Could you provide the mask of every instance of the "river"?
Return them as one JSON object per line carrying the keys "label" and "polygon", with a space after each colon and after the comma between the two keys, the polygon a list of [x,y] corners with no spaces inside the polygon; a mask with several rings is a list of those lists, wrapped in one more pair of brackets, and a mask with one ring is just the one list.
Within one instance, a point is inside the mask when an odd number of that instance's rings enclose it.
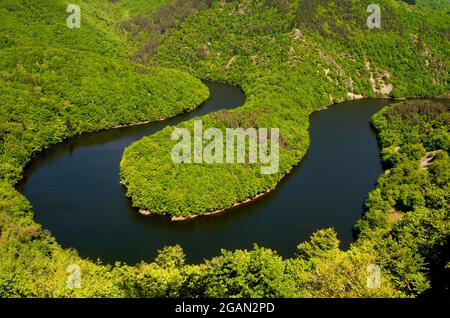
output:
{"label": "river", "polygon": [[189,261],[195,263],[220,254],[220,249],[251,248],[254,243],[277,250],[283,256],[292,256],[298,243],[308,239],[315,230],[326,227],[334,227],[342,243],[341,247],[346,249],[352,240],[352,228],[363,212],[363,204],[368,194],[374,187],[382,169],[376,136],[370,125],[370,117],[382,107],[388,104],[388,100],[370,99],[349,101],[312,114],[310,128],[311,144],[308,154],[297,168],[283,180],[275,191],[254,202],[233,209],[222,214],[173,223],[166,216],[141,216],[125,196],[125,189],[120,185],[119,164],[125,147],[145,136],[152,134],[168,125],[173,125],[197,116],[221,109],[238,107],[244,103],[245,95],[238,87],[206,81],[211,93],[211,98],[196,110],[164,121],[81,135],[51,148],[32,162],[27,169],[26,177],[17,187],[33,205],[36,220],[52,232],[62,246],[76,248],[81,256],[106,262],[122,261],[133,264],[142,260],[150,261],[162,246],[180,244],[186,253]]}

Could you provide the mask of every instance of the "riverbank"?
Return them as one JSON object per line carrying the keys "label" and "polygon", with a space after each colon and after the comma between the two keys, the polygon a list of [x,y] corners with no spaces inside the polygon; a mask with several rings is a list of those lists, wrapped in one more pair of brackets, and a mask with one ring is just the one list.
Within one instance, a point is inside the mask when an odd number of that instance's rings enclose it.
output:
{"label": "riverbank", "polygon": [[[298,161],[289,167],[285,173],[268,189],[255,195],[254,197],[248,198],[243,201],[239,202],[234,202],[231,207],[227,208],[222,208],[214,210],[201,214],[193,214],[188,216],[172,215],[169,212],[165,213],[156,213],[150,210],[143,208],[137,207],[139,215],[148,216],[160,216],[162,215],[167,217],[173,222],[179,222],[188,221],[202,217],[214,216],[229,212],[234,209],[249,204],[251,204],[268,195],[275,190],[284,179],[291,173],[293,169],[300,166],[302,162],[308,154],[309,148],[309,142],[308,147],[306,151],[303,156],[299,157]],[[309,121],[311,121],[311,116],[315,115],[316,113],[326,111],[329,107],[334,106],[338,106],[343,103],[348,102],[352,100],[377,100],[375,99],[387,100],[392,99],[388,96],[367,97],[357,98],[350,98],[350,95],[348,100],[342,100],[337,103],[331,103],[314,111],[309,114]]]}
{"label": "riverbank", "polygon": [[[263,193],[258,194],[256,197],[237,203],[235,203],[232,207],[228,208],[219,209],[214,211],[199,215],[193,215],[185,217],[181,216],[173,216],[169,219],[173,222],[178,222],[192,220],[200,217],[204,217],[218,215],[231,210],[234,208],[242,206],[248,204],[250,204],[274,191],[271,189]],[[140,209],[138,210],[141,215],[148,216],[153,216],[158,214],[156,214],[147,210]]]}
{"label": "riverbank", "polygon": [[[170,139],[170,130],[163,127],[173,126],[198,113],[191,113],[176,118],[128,129],[107,131],[100,134],[85,135],[82,140],[57,147],[57,151],[50,151],[47,158],[40,158],[34,162],[32,174],[22,189],[23,193],[34,206],[37,220],[52,232],[64,246],[73,246],[84,256],[95,258],[99,257],[105,262],[114,262],[124,257],[132,264],[141,260],[150,250],[155,251],[163,246],[179,243],[186,249],[190,261],[198,263],[204,258],[214,257],[220,249],[250,248],[253,241],[265,246],[273,246],[282,256],[289,257],[299,241],[306,240],[314,230],[332,224],[338,232],[344,249],[352,242],[351,229],[359,216],[350,212],[359,210],[361,204],[380,173],[378,156],[369,155],[378,152],[377,143],[368,124],[369,117],[384,101],[371,99],[334,104],[323,111],[315,111],[308,121],[308,134],[311,140],[307,156],[299,157],[301,163],[281,177],[276,186],[272,184],[255,198],[243,200],[240,204],[230,204],[228,209],[218,209],[204,217],[171,219],[161,214],[152,213],[151,217],[141,216],[124,194],[127,190],[118,185],[119,165],[124,148],[135,140],[166,130]],[[211,87],[211,99],[199,109],[200,113],[213,113],[223,105],[241,106],[244,100],[243,92],[237,87],[208,83]],[[351,157],[368,156],[357,163],[344,162],[331,151],[336,144]],[[63,228],[69,222],[74,231],[85,233],[81,236],[73,236]],[[114,219],[114,227],[105,227],[105,218]],[[70,184],[60,187],[60,180],[71,180]],[[64,214],[61,213],[59,202],[64,202]],[[206,239],[210,242],[207,247],[201,244]],[[235,103],[229,100],[230,95],[236,97]],[[328,205],[332,205],[334,213],[330,214]],[[351,188],[345,183],[341,185],[343,178],[350,184]],[[328,180],[315,186],[317,180]],[[147,157],[144,153],[139,155],[144,161]],[[202,192],[198,191],[190,194],[200,196]],[[89,242],[89,249],[85,248],[85,242]],[[327,200],[323,200],[325,190]],[[118,244],[125,248],[117,249]]]}

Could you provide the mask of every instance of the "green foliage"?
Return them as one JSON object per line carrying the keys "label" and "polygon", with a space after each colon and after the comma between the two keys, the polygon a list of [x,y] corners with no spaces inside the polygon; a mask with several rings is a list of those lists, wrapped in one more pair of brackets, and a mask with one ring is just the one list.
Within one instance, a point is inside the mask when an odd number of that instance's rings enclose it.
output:
{"label": "green foliage", "polygon": [[[260,1],[242,2],[237,1],[213,2],[211,8],[185,15],[178,25],[162,35],[156,51],[144,58],[151,64],[184,69],[199,77],[240,84],[247,96],[245,105],[235,110],[218,112],[201,117],[205,128],[216,127],[224,130],[228,127],[278,127],[283,140],[280,151],[280,172],[273,175],[261,175],[259,165],[224,164],[207,164],[173,165],[170,154],[175,142],[171,140],[171,128],[142,139],[126,149],[121,165],[121,177],[134,206],[158,214],[180,217],[199,215],[227,208],[250,199],[273,188],[305,156],[309,143],[309,114],[334,102],[349,98],[349,93],[371,96],[387,94],[398,97],[447,95],[448,57],[448,39],[444,36],[448,25],[447,17],[439,12],[432,12],[431,17],[414,7],[409,8],[407,4],[386,0],[381,2],[388,25],[380,30],[369,30],[366,25],[366,1]],[[435,136],[422,146],[428,149],[439,147],[447,150],[448,139],[445,134],[434,131]],[[394,149],[384,150],[383,157],[388,165],[400,160]],[[412,158],[422,155],[423,149],[418,145],[403,149],[404,154]],[[178,125],[192,130],[192,121]],[[420,197],[404,197],[405,204]],[[421,133],[411,136],[420,144]],[[148,23],[134,31],[146,30]],[[327,31],[321,27],[328,22]],[[424,118],[433,114],[424,112]]]}
{"label": "green foliage", "polygon": [[379,288],[370,288],[368,282],[371,278],[371,273],[370,269],[373,264],[377,264],[377,260],[373,254],[362,249],[353,248],[346,252],[341,251],[337,249],[333,249],[319,256],[313,257],[310,261],[311,269],[304,272],[304,287],[306,297],[323,298],[364,298],[368,297],[375,298],[380,297],[384,298],[389,297],[400,297],[401,295],[394,287],[391,281],[391,276],[381,267],[380,284]]}
{"label": "green foliage", "polygon": [[366,204],[367,210],[362,220],[358,222],[357,227],[361,242],[369,238],[379,256],[380,262],[391,274],[398,289],[409,295],[417,295],[428,289],[433,282],[429,278],[439,281],[441,276],[434,274],[443,272],[443,267],[448,258],[447,245],[450,240],[450,205],[449,201],[450,169],[447,143],[434,143],[437,136],[439,140],[448,140],[449,134],[448,116],[450,115],[450,105],[447,100],[433,101],[412,100],[386,108],[375,115],[372,121],[378,132],[383,149],[383,157],[389,161],[389,170],[379,179],[377,189],[370,194]]}
{"label": "green foliage", "polygon": [[133,54],[132,59],[138,62],[143,63],[148,61],[148,56],[154,56],[160,43],[160,39],[161,35],[178,24],[178,21],[182,20],[191,15],[198,10],[207,9],[211,4],[213,0],[193,0],[189,1],[181,0],[175,0],[173,1],[166,1],[158,6],[152,5],[151,10],[147,10],[138,15],[133,16],[131,19],[125,20],[120,23],[121,28],[127,31],[131,39],[143,43],[138,51]]}
{"label": "green foliage", "polygon": [[331,251],[337,251],[339,248],[339,241],[337,238],[336,232],[332,229],[324,229],[318,231],[314,233],[310,240],[310,241],[299,244],[297,248],[297,256],[307,260],[313,259],[311,258],[315,257],[319,257]]}
{"label": "green foliage", "polygon": [[[172,1],[80,1],[82,12],[82,29],[70,30],[65,27],[67,2],[58,0],[3,0],[0,4],[0,257],[0,297],[392,297],[421,295],[448,275],[450,173],[449,144],[449,111],[444,102],[411,101],[384,109],[373,118],[388,170],[368,197],[365,216],[357,225],[358,238],[348,251],[341,251],[334,231],[330,229],[316,231],[308,242],[300,243],[295,258],[283,259],[274,251],[256,246],[252,250],[223,251],[221,255],[198,265],[186,265],[184,251],[179,246],[163,248],[153,262],[130,266],[123,264],[106,265],[79,257],[75,251],[61,248],[50,233],[34,222],[30,203],[13,188],[33,155],[54,144],[81,133],[170,116],[196,107],[209,96],[205,86],[191,76],[165,67],[187,71],[199,77],[241,84],[247,95],[246,104],[239,109],[219,112],[202,117],[206,127],[280,127],[282,138],[280,173],[273,176],[260,176],[258,167],[218,165],[174,166],[170,160],[170,128],[136,143],[126,150],[121,166],[122,178],[135,205],[160,213],[189,216],[233,205],[274,187],[279,179],[301,160],[307,150],[309,114],[331,103],[348,98],[349,92],[369,97],[384,94],[381,89],[393,85],[390,97],[448,96],[448,18],[445,10],[422,9],[426,1],[417,1],[421,9],[393,0],[379,0],[388,19],[385,29],[370,31],[364,27],[365,1],[288,1],[280,0],[234,1],[213,1],[206,7],[159,6]],[[178,10],[168,29],[162,27],[155,50],[138,22],[155,22],[154,14],[169,14],[167,8]],[[78,264],[81,270],[81,287],[74,289],[67,287],[67,265]],[[367,288],[368,266],[375,264],[382,268],[381,288]],[[146,46],[140,61],[148,61],[150,67],[130,62],[126,57]],[[125,33],[124,23],[129,17],[133,28]],[[439,0],[427,4],[438,9]],[[192,121],[179,125],[191,129]]]}
{"label": "green foliage", "polygon": [[[33,156],[51,145],[81,133],[114,127],[120,125],[162,119],[193,109],[208,97],[207,88],[198,80],[183,72],[161,68],[151,68],[130,62],[127,56],[133,45],[119,29],[115,21],[118,17],[123,18],[121,11],[114,12],[112,5],[106,1],[80,1],[82,13],[82,28],[71,30],[66,27],[66,2],[57,0],[24,1],[1,1],[0,9],[0,126],[0,297],[125,297],[125,289],[119,289],[125,278],[131,276],[129,268],[119,265],[113,268],[79,258],[74,251],[63,250],[49,233],[34,222],[31,205],[13,187],[22,176],[23,168]],[[82,281],[80,289],[70,289],[66,284],[67,274],[66,269],[69,264],[77,264],[81,267]],[[129,276],[114,276],[122,268]]]}
{"label": "green foliage", "polygon": [[279,256],[272,250],[256,247],[250,251],[242,251],[238,250],[233,252],[223,251],[221,256],[206,262],[202,274],[195,278],[194,284],[197,294],[195,296],[220,298],[223,297],[245,297],[249,298],[274,297],[292,297],[297,296],[293,279],[285,273],[285,264],[280,256]]}
{"label": "green foliage", "polygon": [[[8,14],[8,2],[0,4],[0,15],[5,15],[5,29],[0,30],[0,35],[9,41],[15,41],[14,47],[0,49],[0,102],[3,106],[0,110],[0,179],[5,179],[15,183],[21,178],[22,168],[34,154],[51,145],[80,133],[108,128],[119,125],[156,120],[168,117],[193,109],[208,97],[207,88],[198,80],[182,72],[160,68],[150,68],[129,62],[124,56],[125,42],[113,42],[118,36],[109,36],[113,31],[101,32],[106,26],[102,25],[103,20],[90,24],[92,11],[83,8],[83,21],[87,21],[80,30],[71,30],[55,21],[64,21],[65,9],[62,3],[55,1],[42,1],[28,9],[22,9],[18,15]],[[107,53],[103,44],[105,40],[116,45]],[[39,35],[21,29],[23,27],[39,30]],[[67,40],[58,36],[48,36],[53,33],[60,34],[71,38]],[[49,14],[44,14],[46,6],[54,8]],[[31,17],[38,17],[44,20],[36,20]],[[28,18],[33,21],[30,27]],[[28,1],[22,1],[24,6]],[[50,28],[56,28],[60,33]]]}
{"label": "green foliage", "polygon": [[446,11],[447,13],[450,12],[450,2],[447,0],[417,0],[416,3],[417,6],[424,8],[430,8],[436,10]]}
{"label": "green foliage", "polygon": [[164,268],[175,268],[183,266],[185,263],[185,259],[186,257],[182,249],[179,245],[175,245],[177,246],[168,246],[163,248],[162,250],[158,251],[158,254],[154,261],[156,264]]}

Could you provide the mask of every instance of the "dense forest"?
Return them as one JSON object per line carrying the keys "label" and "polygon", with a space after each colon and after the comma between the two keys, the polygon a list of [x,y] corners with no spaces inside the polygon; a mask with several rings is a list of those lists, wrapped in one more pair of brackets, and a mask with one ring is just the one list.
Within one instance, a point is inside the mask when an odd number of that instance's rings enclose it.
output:
{"label": "dense forest", "polygon": [[[67,2],[60,0],[5,0],[0,3],[0,215],[0,297],[412,297],[448,291],[450,279],[450,224],[449,220],[450,166],[450,109],[447,100],[418,100],[403,101],[383,109],[372,120],[380,142],[385,173],[367,199],[364,215],[355,227],[356,240],[347,251],[342,251],[334,229],[318,229],[308,242],[299,243],[295,257],[284,259],[275,251],[255,245],[252,250],[222,251],[221,255],[197,265],[187,264],[182,246],[164,247],[154,260],[133,266],[119,263],[109,265],[79,257],[75,250],[62,248],[51,234],[34,221],[31,204],[13,188],[21,178],[25,165],[45,148],[81,133],[168,117],[194,108],[208,97],[208,89],[195,77],[240,84],[248,99],[243,107],[202,117],[205,126],[226,127],[280,127],[282,142],[280,174],[261,176],[258,167],[230,165],[195,165],[174,167],[169,161],[172,145],[169,129],[143,139],[127,149],[122,162],[122,178],[135,205],[155,212],[188,215],[230,206],[273,187],[307,153],[309,114],[332,103],[356,97],[448,97],[449,8],[444,1],[419,1],[415,4],[391,0],[379,1],[386,23],[379,31],[365,28],[367,2],[354,0],[336,1],[259,0],[251,1],[146,1],[142,0],[80,1],[83,14],[83,27],[74,31],[65,27]],[[83,272],[81,288],[70,289],[66,282],[69,264],[78,264]],[[380,264],[382,272],[381,288],[367,288],[367,268],[370,264]],[[200,196],[190,185],[209,189]],[[190,128],[192,121],[179,125]]]}
{"label": "dense forest", "polygon": [[[161,10],[133,20],[135,28],[129,26],[138,42],[143,41],[138,53],[141,62],[186,70],[198,77],[239,84],[245,91],[247,98],[245,105],[235,110],[219,112],[202,117],[204,128],[215,127],[224,129],[230,127],[279,128],[281,137],[280,170],[276,175],[261,175],[260,165],[220,164],[173,165],[170,152],[176,142],[170,139],[171,127],[138,142],[126,150],[121,166],[123,182],[135,206],[154,213],[180,217],[202,214],[231,207],[276,187],[277,182],[301,161],[309,146],[309,114],[330,104],[355,97],[377,97],[388,96],[394,98],[448,96],[448,18],[445,12],[419,9],[398,1],[383,1],[382,28],[371,30],[366,25],[368,1],[284,1],[238,1],[212,2],[209,7],[201,1],[192,1],[199,9],[197,14],[189,14],[190,10]],[[170,11],[176,16],[186,16],[179,26],[166,31],[157,22],[166,21]],[[147,39],[140,37],[139,24],[145,34],[158,34]],[[192,130],[194,119],[179,126]]]}

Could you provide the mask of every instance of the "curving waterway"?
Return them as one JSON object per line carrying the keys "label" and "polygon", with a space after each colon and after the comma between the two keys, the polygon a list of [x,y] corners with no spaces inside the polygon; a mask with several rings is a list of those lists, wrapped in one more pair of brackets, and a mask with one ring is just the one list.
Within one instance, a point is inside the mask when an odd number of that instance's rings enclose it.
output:
{"label": "curving waterway", "polygon": [[363,204],[369,191],[373,189],[382,170],[376,136],[370,125],[370,117],[389,102],[385,100],[371,99],[345,102],[313,114],[310,119],[311,146],[301,165],[282,181],[276,190],[252,203],[235,208],[225,213],[174,223],[164,216],[145,216],[138,214],[125,195],[125,191],[119,182],[119,164],[125,147],[145,136],[152,134],[168,125],[174,125],[191,118],[221,109],[241,106],[245,100],[244,93],[238,87],[206,81],[211,93],[211,98],[195,111],[164,121],[82,135],[51,148],[31,163],[24,179],[17,187],[34,206],[36,220],[52,232],[62,246],[76,248],[81,256],[106,262],[121,261],[133,264],[143,260],[149,261],[156,255],[156,251],[164,246],[179,244],[184,248],[190,262],[198,262],[219,254],[221,249],[251,248],[254,243],[277,250],[282,256],[292,256],[298,243],[307,239],[317,228],[334,227],[342,243],[341,247],[346,248],[352,240],[352,228],[363,212]]}

